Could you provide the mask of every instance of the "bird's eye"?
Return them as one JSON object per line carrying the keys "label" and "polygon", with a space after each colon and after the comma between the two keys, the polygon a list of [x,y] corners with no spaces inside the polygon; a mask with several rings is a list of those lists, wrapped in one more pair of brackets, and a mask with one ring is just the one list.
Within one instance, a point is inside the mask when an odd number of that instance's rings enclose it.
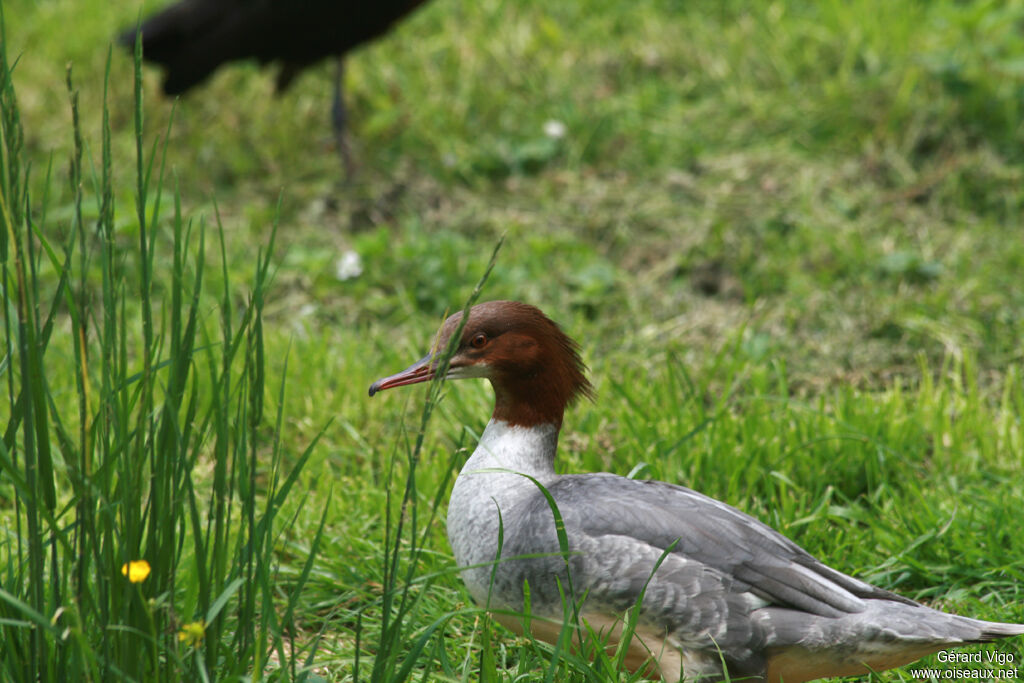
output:
{"label": "bird's eye", "polygon": [[487,344],[488,340],[487,336],[483,333],[477,333],[471,340],[471,346],[477,349],[481,349]]}

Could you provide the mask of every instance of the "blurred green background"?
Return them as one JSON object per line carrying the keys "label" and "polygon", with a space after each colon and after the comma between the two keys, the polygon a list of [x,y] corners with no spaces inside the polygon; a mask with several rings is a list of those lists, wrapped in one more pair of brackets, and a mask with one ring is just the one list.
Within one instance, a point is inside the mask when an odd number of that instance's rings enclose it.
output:
{"label": "blurred green background", "polygon": [[[275,220],[280,226],[265,314],[268,374],[278,376],[290,348],[283,439],[297,453],[329,422],[305,475],[280,560],[284,567],[301,564],[330,489],[326,539],[297,630],[307,636],[324,627],[320,673],[332,681],[351,675],[353,614],[375,596],[382,548],[385,464],[420,410],[414,389],[367,399],[367,385],[421,357],[445,312],[462,306],[501,235],[507,236],[483,299],[520,299],[541,307],[581,343],[598,398],[567,415],[562,470],[631,471],[686,484],[757,515],[835,566],[936,605],[998,620],[1024,620],[1019,566],[1024,550],[1018,519],[1024,488],[1021,365],[1024,354],[1024,123],[1024,1],[582,1],[572,3],[435,0],[348,61],[346,92],[358,175],[345,184],[328,125],[332,64],[310,69],[285,96],[274,97],[272,75],[249,63],[223,69],[201,87],[174,102],[160,95],[158,70],[145,68],[145,147],[166,156],[166,186],[196,225],[220,223],[238,305]],[[5,0],[6,45],[21,113],[33,197],[48,199],[44,234],[60,235],[73,218],[67,163],[73,147],[66,67],[80,96],[87,167],[98,168],[104,74],[108,62],[116,229],[130,271],[136,234],[131,58],[110,40],[159,4]],[[478,382],[450,387],[427,437],[419,493],[428,505],[441,486],[450,453],[472,446],[489,413],[489,388]],[[411,619],[410,632],[469,599],[450,572],[424,615]],[[456,617],[453,661],[475,662],[474,616]],[[442,517],[428,537],[427,571],[451,569]],[[86,199],[86,219],[99,216],[99,201]],[[509,651],[509,662],[530,661],[524,651]]]}

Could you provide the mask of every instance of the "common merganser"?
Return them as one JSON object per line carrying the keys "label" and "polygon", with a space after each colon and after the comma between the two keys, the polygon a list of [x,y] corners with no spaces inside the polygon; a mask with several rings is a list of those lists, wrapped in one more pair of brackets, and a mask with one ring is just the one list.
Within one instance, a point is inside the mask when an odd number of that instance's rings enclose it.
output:
{"label": "common merganser", "polygon": [[[656,481],[634,480],[607,473],[558,475],[553,465],[565,407],[592,393],[576,343],[537,308],[519,302],[495,301],[472,306],[445,379],[488,378],[495,389],[495,408],[476,448],[456,479],[448,508],[448,538],[469,593],[511,630],[555,642],[563,625],[563,595],[571,587],[582,618],[614,643],[622,630],[622,613],[642,598],[637,626],[626,663],[633,671],[647,666],[667,681],[753,678],[771,683],[798,683],[819,678],[863,674],[901,666],[941,649],[1024,634],[1024,625],[987,622],[941,612],[832,569],[768,526],[730,506],[682,486]],[[439,330],[433,352],[405,370],[375,382],[368,393],[434,379],[439,359],[459,326],[462,313],[450,316]],[[570,555],[561,555],[554,514],[538,483],[551,495],[564,524]],[[526,583],[532,620],[508,615],[523,612]]]}

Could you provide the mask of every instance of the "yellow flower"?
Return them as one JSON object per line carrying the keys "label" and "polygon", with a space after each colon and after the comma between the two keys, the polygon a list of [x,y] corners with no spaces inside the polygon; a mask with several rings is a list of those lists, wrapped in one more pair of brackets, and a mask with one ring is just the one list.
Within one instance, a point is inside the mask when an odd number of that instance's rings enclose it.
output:
{"label": "yellow flower", "polygon": [[136,560],[124,564],[121,570],[123,575],[127,576],[131,583],[142,583],[149,575],[152,569],[146,560]]}
{"label": "yellow flower", "polygon": [[178,640],[188,646],[193,646],[198,644],[204,636],[205,624],[204,620],[199,620],[184,625],[178,634]]}

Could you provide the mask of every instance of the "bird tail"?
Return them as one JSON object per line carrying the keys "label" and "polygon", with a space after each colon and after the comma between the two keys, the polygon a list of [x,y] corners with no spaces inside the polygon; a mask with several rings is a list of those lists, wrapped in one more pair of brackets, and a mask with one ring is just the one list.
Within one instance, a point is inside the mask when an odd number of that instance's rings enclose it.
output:
{"label": "bird tail", "polygon": [[767,661],[768,681],[790,683],[825,677],[854,675],[881,671],[905,665],[940,650],[1024,634],[1024,625],[981,621],[942,612],[915,603],[910,604],[883,599],[868,599],[864,610],[839,617],[826,617],[783,608],[764,608],[762,621],[771,654]]}
{"label": "bird tail", "polygon": [[1019,624],[996,622],[991,622],[966,618],[964,617],[957,618],[970,623],[964,625],[964,629],[973,629],[977,631],[977,636],[965,641],[978,643],[989,642],[1000,639],[1020,635],[1024,635],[1024,624]]}

